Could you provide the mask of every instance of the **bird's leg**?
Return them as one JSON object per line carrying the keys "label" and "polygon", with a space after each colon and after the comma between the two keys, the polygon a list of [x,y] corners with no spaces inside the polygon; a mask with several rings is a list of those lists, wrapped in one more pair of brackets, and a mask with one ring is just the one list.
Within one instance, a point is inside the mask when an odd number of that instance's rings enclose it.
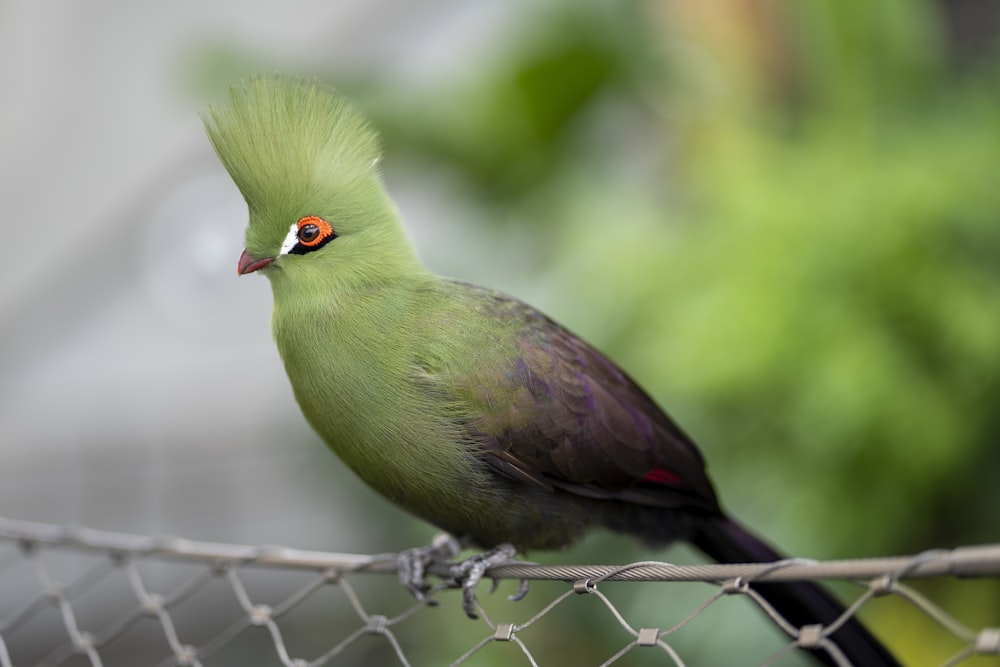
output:
{"label": "bird's leg", "polygon": [[432,606],[437,603],[427,595],[432,587],[425,582],[425,575],[428,567],[433,564],[446,562],[460,553],[462,548],[460,542],[448,533],[439,533],[433,539],[430,545],[406,550],[399,554],[397,558],[397,568],[400,581],[414,596],[418,600]]}
{"label": "bird's leg", "polygon": [[[510,544],[504,543],[490,550],[474,556],[452,566],[450,573],[449,586],[462,588],[463,609],[471,619],[479,618],[475,612],[475,589],[485,573],[489,568],[513,560],[517,550]],[[519,590],[512,599],[522,599],[527,591],[526,581],[523,581]],[[495,589],[497,584],[495,580],[491,592]]]}

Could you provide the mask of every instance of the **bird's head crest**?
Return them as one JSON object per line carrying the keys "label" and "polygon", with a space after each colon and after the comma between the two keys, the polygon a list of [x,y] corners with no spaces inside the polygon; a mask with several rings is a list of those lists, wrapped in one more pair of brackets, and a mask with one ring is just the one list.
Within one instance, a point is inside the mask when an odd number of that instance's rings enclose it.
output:
{"label": "bird's head crest", "polygon": [[229,103],[211,107],[203,118],[212,145],[248,204],[251,219],[246,238],[247,250],[261,257],[277,254],[292,224],[306,216],[320,216],[337,226],[339,218],[351,218],[362,196],[363,184],[379,183],[376,165],[380,157],[379,137],[362,113],[345,97],[321,82],[276,75],[255,75],[248,80],[231,86]]}

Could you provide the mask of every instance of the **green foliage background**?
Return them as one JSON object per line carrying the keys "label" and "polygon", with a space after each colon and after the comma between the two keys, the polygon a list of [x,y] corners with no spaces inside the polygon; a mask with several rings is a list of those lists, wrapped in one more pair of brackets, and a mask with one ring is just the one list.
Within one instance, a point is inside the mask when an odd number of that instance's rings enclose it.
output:
{"label": "green foliage background", "polygon": [[[947,16],[945,3],[903,0],[775,2],[552,2],[525,17],[521,36],[484,69],[441,89],[396,91],[376,80],[332,81],[363,99],[385,136],[388,169],[397,160],[414,161],[454,183],[500,233],[530,240],[521,269],[546,286],[547,309],[627,368],[701,442],[724,502],[738,515],[796,555],[824,558],[870,556],[999,540],[1000,409],[1000,57],[995,30],[974,40]],[[866,611],[866,617],[903,659],[935,665],[955,650],[955,642],[900,604],[885,601]],[[581,657],[609,656],[624,643],[596,604],[571,614],[573,648],[561,644],[554,629],[530,645],[542,664],[580,664]],[[968,623],[994,624],[1000,610],[1000,590],[993,584],[962,585],[940,580],[923,589]],[[705,664],[728,664],[754,637],[710,627],[687,641]],[[670,558],[599,536],[562,560],[623,562],[638,557]],[[653,611],[667,599],[665,588],[649,586],[621,603],[625,609]],[[456,620],[433,625],[453,627],[454,657],[469,647],[470,629]],[[513,655],[499,648],[482,658],[506,665]],[[486,246],[462,251],[490,255]]]}

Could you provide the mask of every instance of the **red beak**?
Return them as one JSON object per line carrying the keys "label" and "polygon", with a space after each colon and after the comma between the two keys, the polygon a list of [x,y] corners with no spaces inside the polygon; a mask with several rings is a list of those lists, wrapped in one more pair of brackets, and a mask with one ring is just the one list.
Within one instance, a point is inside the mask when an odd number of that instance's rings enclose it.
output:
{"label": "red beak", "polygon": [[261,259],[254,257],[244,250],[239,259],[238,264],[238,275],[242,275],[254,272],[268,265],[274,261],[274,257],[268,257]]}

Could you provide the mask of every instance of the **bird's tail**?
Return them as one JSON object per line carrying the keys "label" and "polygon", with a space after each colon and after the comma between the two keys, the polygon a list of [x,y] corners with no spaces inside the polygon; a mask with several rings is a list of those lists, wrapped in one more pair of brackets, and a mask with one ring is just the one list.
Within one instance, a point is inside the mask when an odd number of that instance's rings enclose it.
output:
{"label": "bird's tail", "polygon": [[[815,624],[828,625],[841,616],[846,608],[828,592],[812,581],[783,583],[753,584],[752,588],[765,598],[789,623],[797,627]],[[705,554],[720,563],[749,563],[778,561],[786,558],[738,524],[724,516],[716,520],[703,522],[692,541]],[[856,667],[898,667],[899,663],[880,642],[853,616],[830,637],[846,658]],[[822,648],[811,651],[818,660],[835,667],[838,663]]]}

